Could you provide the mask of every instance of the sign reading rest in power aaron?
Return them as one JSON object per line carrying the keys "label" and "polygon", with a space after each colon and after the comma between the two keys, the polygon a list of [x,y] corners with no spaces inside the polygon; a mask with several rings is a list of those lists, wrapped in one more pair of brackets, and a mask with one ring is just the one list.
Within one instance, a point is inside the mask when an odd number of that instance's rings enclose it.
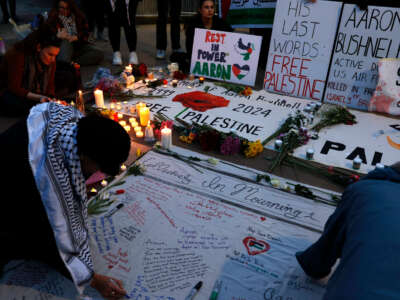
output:
{"label": "sign reading rest in power aaron", "polygon": [[334,39],[339,19],[341,4],[340,2],[327,1],[319,1],[312,3],[306,0],[280,0],[277,4],[267,66],[266,71],[264,85],[266,90],[276,93],[286,94],[291,96],[317,100],[321,100],[322,97],[330,61]]}
{"label": "sign reading rest in power aaron", "polygon": [[254,86],[257,73],[258,62],[262,38],[258,36],[211,30],[196,28],[192,52],[191,63],[191,73],[197,76],[201,76],[211,78],[216,80],[229,82],[252,86]]}

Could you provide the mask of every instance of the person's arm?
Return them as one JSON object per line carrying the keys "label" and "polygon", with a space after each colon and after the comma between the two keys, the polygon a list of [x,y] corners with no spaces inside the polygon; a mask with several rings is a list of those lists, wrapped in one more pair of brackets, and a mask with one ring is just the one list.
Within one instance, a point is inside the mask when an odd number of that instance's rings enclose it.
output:
{"label": "person's arm", "polygon": [[342,196],[342,199],[335,211],[329,218],[325,225],[324,231],[319,240],[304,251],[296,253],[296,257],[304,272],[309,276],[316,279],[322,278],[330,274],[332,268],[339,257],[341,257],[341,254],[345,239],[345,235],[348,211],[349,211],[353,200],[351,195],[350,188],[345,191]]}

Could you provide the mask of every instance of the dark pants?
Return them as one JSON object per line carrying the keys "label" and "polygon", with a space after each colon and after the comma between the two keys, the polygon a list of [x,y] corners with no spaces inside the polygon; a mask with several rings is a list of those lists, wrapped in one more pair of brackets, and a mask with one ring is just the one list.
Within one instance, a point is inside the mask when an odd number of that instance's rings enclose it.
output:
{"label": "dark pants", "polygon": [[[11,16],[14,20],[16,17],[16,0],[0,0],[0,3],[3,15],[3,19],[7,22],[10,17]],[[7,2],[8,2],[10,10],[10,13],[7,6]]]}
{"label": "dark pants", "polygon": [[157,0],[158,11],[157,28],[156,26],[157,32],[156,48],[162,50],[166,50],[167,46],[167,32],[168,10],[169,5],[169,12],[171,19],[171,35],[172,49],[180,49],[180,24],[181,4],[181,0]]}
{"label": "dark pants", "polygon": [[82,0],[81,3],[82,8],[86,15],[86,16],[88,23],[89,28],[89,32],[93,32],[96,24],[97,26],[98,32],[103,32],[105,25],[105,1],[110,1],[108,0]]}
{"label": "dark pants", "polygon": [[104,56],[103,52],[95,47],[89,44],[90,43],[74,42],[72,43],[66,40],[63,40],[60,47],[60,51],[57,57],[57,62],[63,62],[70,63],[73,61],[77,63],[82,66],[94,65],[98,65],[103,60]]}
{"label": "dark pants", "polygon": [[28,135],[26,122],[25,118],[0,135],[0,163],[3,170],[7,170],[7,174],[0,182],[0,186],[2,191],[0,217],[0,237],[1,243],[0,254],[0,278],[3,266],[13,259],[19,259],[38,260],[46,263],[53,267],[66,277],[70,278],[69,272],[66,268],[59,254],[52,229],[48,220],[46,212],[39,193],[37,189],[29,163],[28,154]]}
{"label": "dark pants", "polygon": [[128,9],[129,15],[129,21],[128,16],[125,0],[117,0],[115,4],[115,9],[116,10],[112,11],[111,4],[107,0],[107,11],[109,23],[109,38],[114,52],[120,50],[120,31],[121,25],[124,29],[125,35],[129,50],[130,51],[136,51],[137,38],[136,25],[135,25],[137,5],[138,5],[138,0],[130,0]]}

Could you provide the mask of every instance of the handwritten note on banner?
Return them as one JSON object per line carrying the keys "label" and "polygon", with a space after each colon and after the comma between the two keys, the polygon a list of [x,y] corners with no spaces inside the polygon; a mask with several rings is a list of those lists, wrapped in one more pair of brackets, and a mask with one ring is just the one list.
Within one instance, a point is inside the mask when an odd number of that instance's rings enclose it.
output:
{"label": "handwritten note on banner", "polygon": [[254,86],[257,73],[259,54],[260,52],[262,37],[252,35],[226,32],[196,28],[192,52],[191,63],[191,73],[195,75],[210,78],[217,80],[231,82],[246,85]]}
{"label": "handwritten note on banner", "polygon": [[[204,173],[198,172],[186,164],[173,158],[150,152],[138,161],[147,168],[144,176],[129,176],[124,179],[124,183],[107,191],[112,194],[115,189],[124,189],[128,197],[120,197],[125,206],[111,217],[118,243],[111,243],[111,250],[101,248],[91,232],[95,271],[122,279],[130,299],[148,299],[183,300],[198,281],[204,281],[197,298],[208,299],[217,292],[219,299],[230,299],[237,294],[244,300],[263,300],[266,294],[273,298],[279,296],[296,300],[321,300],[325,289],[309,280],[295,260],[295,252],[304,249],[318,238],[318,231],[306,229],[310,227],[319,229],[334,209],[330,206],[314,206],[305,199],[295,196],[274,195],[270,190],[238,180],[221,174],[217,183],[217,173],[201,168]],[[242,199],[240,204],[259,209],[260,204],[268,208],[268,215],[261,215],[219,200],[223,196],[232,201]],[[94,216],[89,222],[101,223],[102,216]],[[300,284],[306,288],[300,290],[294,289]]]}
{"label": "handwritten note on banner", "polygon": [[325,83],[329,66],[335,35],[340,13],[341,3],[332,1],[317,1],[315,4],[305,0],[278,0],[277,5],[264,83],[265,89],[272,92],[280,93],[303,98],[318,100],[322,99]]}
{"label": "handwritten note on banner", "polygon": [[220,0],[219,3],[221,8],[220,13],[220,17],[226,17],[226,21],[233,27],[248,28],[272,28],[274,18],[275,8],[276,5],[275,0],[231,0]]}
{"label": "handwritten note on banner", "polygon": [[400,54],[400,37],[398,33],[400,30],[400,8],[394,8],[369,6],[367,10],[361,10],[355,5],[345,4],[333,56],[332,65],[328,80],[325,101],[331,103],[339,104],[367,111],[378,81],[378,60],[384,58],[399,58]]}

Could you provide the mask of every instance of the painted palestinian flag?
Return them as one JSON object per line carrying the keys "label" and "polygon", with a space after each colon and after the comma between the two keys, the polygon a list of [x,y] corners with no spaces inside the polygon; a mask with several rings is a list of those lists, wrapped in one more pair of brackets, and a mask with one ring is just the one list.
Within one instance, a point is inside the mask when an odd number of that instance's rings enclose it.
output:
{"label": "painted palestinian flag", "polygon": [[243,78],[249,73],[250,69],[249,65],[240,66],[239,64],[234,64],[232,68],[232,71],[236,77],[240,80]]}

